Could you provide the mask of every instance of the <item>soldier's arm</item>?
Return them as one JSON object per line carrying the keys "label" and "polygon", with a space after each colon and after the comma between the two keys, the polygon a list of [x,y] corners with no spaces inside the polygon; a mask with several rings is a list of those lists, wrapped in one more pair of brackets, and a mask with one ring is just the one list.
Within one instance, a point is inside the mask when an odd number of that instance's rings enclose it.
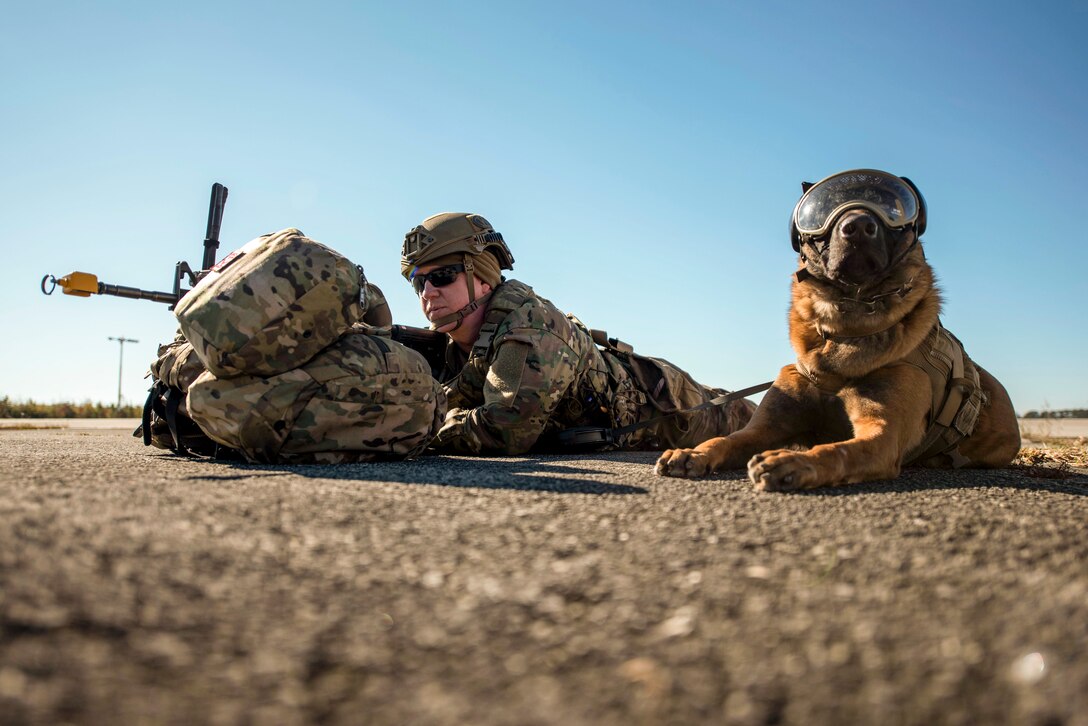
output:
{"label": "soldier's arm", "polygon": [[576,379],[577,357],[564,340],[547,330],[517,329],[505,334],[496,345],[496,351],[488,371],[483,393],[484,404],[476,408],[451,411],[432,446],[441,451],[470,454],[518,454],[527,452],[536,442],[563,395]]}

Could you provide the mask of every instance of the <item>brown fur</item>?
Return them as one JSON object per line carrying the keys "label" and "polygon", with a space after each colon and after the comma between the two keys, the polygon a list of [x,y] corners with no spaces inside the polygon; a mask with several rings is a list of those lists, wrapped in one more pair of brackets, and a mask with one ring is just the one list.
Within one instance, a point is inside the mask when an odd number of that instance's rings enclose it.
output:
{"label": "brown fur", "polygon": [[[936,322],[942,301],[920,244],[914,245],[913,229],[889,230],[883,226],[868,246],[843,238],[842,226],[865,212],[857,210],[843,214],[823,251],[807,245],[801,267],[813,275],[793,284],[788,333],[799,363],[815,375],[819,388],[794,363],[783,367],[746,428],[729,436],[711,439],[692,449],[667,450],[656,463],[657,474],[695,478],[716,471],[746,467],[751,480],[758,490],[793,490],[898,477],[906,454],[923,439],[932,402],[929,376],[912,365],[895,365],[922,342]],[[976,467],[1002,467],[1010,463],[1020,448],[1019,429],[1008,393],[994,377],[977,367],[986,400],[972,435],[959,442],[959,450]],[[871,285],[853,283],[874,269],[881,279]],[[889,271],[880,267],[908,248],[909,252]],[[922,466],[948,466],[944,456],[920,463]]]}

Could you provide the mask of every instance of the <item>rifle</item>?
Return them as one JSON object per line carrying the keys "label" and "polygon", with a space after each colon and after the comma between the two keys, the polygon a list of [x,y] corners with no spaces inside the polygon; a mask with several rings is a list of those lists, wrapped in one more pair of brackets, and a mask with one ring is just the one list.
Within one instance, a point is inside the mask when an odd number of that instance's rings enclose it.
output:
{"label": "rifle", "polygon": [[391,326],[390,336],[393,340],[417,351],[425,358],[431,368],[432,376],[438,379],[445,366],[445,352],[449,338],[447,334],[428,329],[396,324]]}
{"label": "rifle", "polygon": [[[85,297],[95,294],[102,294],[134,299],[144,299],[169,305],[172,309],[189,290],[180,288],[186,278],[191,289],[215,264],[228,188],[219,183],[214,183],[212,188],[201,268],[195,272],[187,261],[176,262],[172,292],[155,291],[99,282],[97,276],[91,273],[75,271],[59,279],[49,274],[42,277],[41,288],[44,294],[51,295],[59,284],[64,294]],[[46,288],[47,281],[52,287]]]}
{"label": "rifle", "polygon": [[[198,281],[209,273],[215,265],[228,188],[218,182],[212,185],[206,233],[203,245],[203,255],[200,269],[195,271],[185,260],[176,263],[172,292],[156,291],[99,282],[95,274],[76,271],[58,279],[48,274],[42,278],[41,287],[43,293],[50,296],[59,285],[64,294],[87,298],[93,294],[102,294],[134,299],[144,299],[166,304],[172,309],[189,290],[181,287],[183,281],[187,280],[191,289]],[[443,368],[447,335],[426,329],[392,324],[390,334],[392,339],[416,350],[425,357],[435,373]]]}

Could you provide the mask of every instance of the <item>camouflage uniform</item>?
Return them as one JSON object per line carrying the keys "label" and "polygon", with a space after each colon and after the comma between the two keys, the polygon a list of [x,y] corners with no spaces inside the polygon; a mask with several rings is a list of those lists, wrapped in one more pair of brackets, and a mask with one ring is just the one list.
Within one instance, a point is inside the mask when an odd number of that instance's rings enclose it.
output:
{"label": "camouflage uniform", "polygon": [[[480,336],[468,354],[451,342],[446,350],[446,365],[440,376],[446,389],[450,412],[432,447],[440,451],[467,454],[518,454],[533,450],[557,450],[556,434],[564,429],[580,426],[619,427],[704,403],[726,391],[702,386],[667,361],[634,356],[617,350],[599,348],[584,325],[572,316],[568,316],[520,281],[504,281],[492,292]],[[668,418],[628,434],[618,442],[618,448],[634,450],[692,447],[711,437],[725,435],[745,426],[755,408],[751,402],[739,399],[728,404]]]}
{"label": "camouflage uniform", "polygon": [[[432,216],[405,234],[400,271],[422,297],[448,285],[465,284],[468,305],[432,320],[433,328],[455,332],[469,319],[481,327],[468,354],[452,339],[446,349],[445,365],[435,373],[444,384],[450,410],[431,448],[439,451],[469,454],[518,454],[533,450],[561,450],[557,435],[567,429],[584,426],[615,429],[707,402],[726,392],[698,385],[690,376],[664,360],[640,356],[614,348],[599,349],[592,334],[578,319],[565,314],[522,282],[502,279],[500,270],[513,269],[514,258],[501,235],[481,215],[451,211]],[[614,446],[623,449],[651,449],[692,447],[711,437],[728,434],[746,425],[755,408],[749,401],[740,401],[667,418],[624,435]],[[476,295],[477,279],[488,287]]]}

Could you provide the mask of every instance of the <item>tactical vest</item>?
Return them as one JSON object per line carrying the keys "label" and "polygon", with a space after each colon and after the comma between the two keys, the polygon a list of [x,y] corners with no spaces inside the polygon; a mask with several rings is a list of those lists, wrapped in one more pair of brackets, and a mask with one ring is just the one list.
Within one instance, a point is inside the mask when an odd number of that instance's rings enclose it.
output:
{"label": "tactical vest", "polygon": [[[541,434],[542,444],[547,447],[552,436],[570,428],[591,426],[615,429],[703,404],[723,391],[713,391],[697,384],[690,376],[667,361],[638,355],[624,342],[610,338],[602,331],[592,330],[574,316],[541,308],[542,314],[561,316],[570,327],[566,332],[571,338],[569,344],[580,357],[579,377],[558,403]],[[478,336],[458,374],[450,383],[452,405],[478,405],[495,357],[496,337],[511,315],[532,304],[552,306],[528,286],[516,281],[508,281],[496,288],[488,305]],[[706,438],[723,434],[722,422],[730,417],[723,409],[669,419],[649,428],[626,434],[617,444],[624,448],[660,448],[659,443],[685,441],[684,446],[694,446]],[[690,431],[692,438],[704,429],[705,437],[689,441],[683,438]],[[518,340],[517,332],[504,335],[503,340]],[[446,359],[452,370],[457,361]]]}
{"label": "tactical vest", "polygon": [[[453,379],[448,382],[452,398],[453,392],[469,400],[477,400],[484,388],[491,365],[491,354],[499,327],[510,315],[530,302],[543,301],[530,286],[516,280],[507,280],[495,288],[487,305],[486,313],[477,338],[469,352],[467,361]],[[613,371],[603,356],[593,368],[598,375],[584,376],[577,383],[577,388],[564,397],[549,423],[549,429],[563,428],[585,422],[589,419],[598,424],[614,424],[615,391],[618,387],[616,378],[619,371]],[[585,333],[588,345],[598,351],[589,332],[578,321],[572,321],[572,326]],[[519,337],[514,334],[503,339],[516,341]]]}
{"label": "tactical vest", "polygon": [[[532,289],[523,283],[513,280],[504,282],[494,289],[488,301],[483,324],[469,354],[468,359],[448,385],[463,397],[471,400],[476,398],[483,390],[490,364],[488,354],[492,346],[493,339],[498,327],[507,316],[534,297]],[[448,345],[457,345],[451,341]]]}
{"label": "tactical vest", "polygon": [[499,325],[508,315],[536,297],[531,287],[515,280],[509,280],[497,287],[488,302],[484,321],[470,354],[470,360],[482,358],[486,359],[491,343]]}
{"label": "tactical vest", "polygon": [[950,456],[953,467],[959,468],[968,464],[969,460],[958,450],[958,444],[973,432],[985,399],[977,368],[967,355],[960,341],[942,326],[938,320],[931,331],[917,348],[905,357],[900,364],[911,365],[925,372],[931,381],[932,401],[924,439],[905,456],[904,463],[919,462],[943,454]]}

